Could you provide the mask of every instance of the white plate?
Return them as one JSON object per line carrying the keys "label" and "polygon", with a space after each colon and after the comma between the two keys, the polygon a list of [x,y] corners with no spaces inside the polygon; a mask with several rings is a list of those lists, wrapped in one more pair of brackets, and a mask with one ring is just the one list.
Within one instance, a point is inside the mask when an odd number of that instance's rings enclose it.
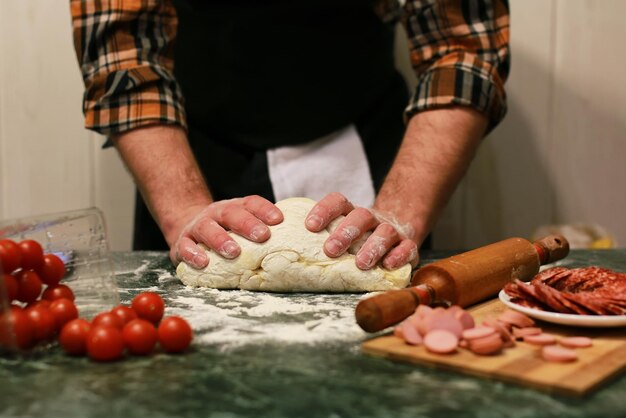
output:
{"label": "white plate", "polygon": [[504,304],[510,308],[523,313],[531,317],[548,322],[566,325],[585,327],[617,327],[626,326],[626,315],[589,315],[567,314],[544,311],[539,309],[525,307],[512,302],[509,296],[502,289],[499,294],[499,298]]}

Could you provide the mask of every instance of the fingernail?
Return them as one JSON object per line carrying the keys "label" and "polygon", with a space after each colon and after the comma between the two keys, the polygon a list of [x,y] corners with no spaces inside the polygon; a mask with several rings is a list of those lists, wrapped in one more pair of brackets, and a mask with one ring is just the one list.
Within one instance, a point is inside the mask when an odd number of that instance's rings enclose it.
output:
{"label": "fingernail", "polygon": [[328,253],[332,254],[333,255],[338,255],[343,249],[343,247],[340,241],[336,240],[331,240],[326,243],[325,247]]}
{"label": "fingernail", "polygon": [[385,268],[390,269],[394,269],[400,267],[398,266],[399,262],[399,257],[395,256],[397,257],[386,257],[383,263]]}
{"label": "fingernail", "polygon": [[269,230],[266,226],[258,225],[251,230],[250,236],[251,238],[256,241],[261,239],[265,236],[266,236]]}
{"label": "fingernail", "polygon": [[322,220],[319,216],[315,215],[310,215],[306,220],[306,226],[311,229],[319,229],[322,225]]}
{"label": "fingernail", "polygon": [[373,263],[374,255],[373,253],[368,251],[360,255],[357,255],[357,259],[360,263],[362,267],[367,268],[371,268]]}
{"label": "fingernail", "polygon": [[272,212],[268,214],[268,220],[271,222],[275,222],[280,220],[281,219],[281,215],[280,212],[274,211],[272,211]]}
{"label": "fingernail", "polygon": [[226,258],[233,258],[237,256],[238,254],[239,248],[237,244],[233,241],[227,241],[220,247],[219,251],[222,256]]}
{"label": "fingernail", "polygon": [[193,256],[192,263],[193,264],[197,267],[199,268],[203,268],[204,267],[206,263],[206,259],[204,255],[198,254],[197,254]]}

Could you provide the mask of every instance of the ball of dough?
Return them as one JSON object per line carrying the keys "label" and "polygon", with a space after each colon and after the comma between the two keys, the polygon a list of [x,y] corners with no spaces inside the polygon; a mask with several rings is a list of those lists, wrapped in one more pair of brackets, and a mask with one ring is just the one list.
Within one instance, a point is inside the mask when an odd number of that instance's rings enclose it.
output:
{"label": "ball of dough", "polygon": [[176,272],[179,279],[186,285],[222,289],[241,289],[259,291],[288,292],[352,292],[381,291],[406,287],[410,278],[411,268],[410,263],[396,270],[388,270],[378,265],[367,271],[360,270],[355,263],[355,254],[348,252],[337,258],[330,258],[324,254],[323,245],[333,227],[339,224],[336,220],[328,229],[317,233],[309,232],[304,225],[305,217],[317,202],[306,198],[289,198],[275,204],[284,214],[284,221],[278,225],[270,226],[271,238],[263,243],[255,243],[233,233],[229,233],[241,247],[241,254],[235,259],[226,259],[209,249],[205,248],[210,261],[208,267],[198,271],[182,261],[178,266]]}

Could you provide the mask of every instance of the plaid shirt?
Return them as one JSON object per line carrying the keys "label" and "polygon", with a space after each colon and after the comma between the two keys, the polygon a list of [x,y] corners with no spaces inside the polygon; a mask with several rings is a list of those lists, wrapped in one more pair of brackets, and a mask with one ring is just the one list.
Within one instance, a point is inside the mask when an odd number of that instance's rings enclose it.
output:
{"label": "plaid shirt", "polygon": [[[176,124],[186,129],[183,95],[173,75],[173,46],[176,36],[177,22],[176,11],[169,0],[71,0],[74,43],[85,86],[83,105],[86,127],[107,136],[150,124]],[[416,112],[453,105],[470,106],[488,115],[492,129],[502,118],[507,110],[503,85],[509,70],[509,26],[508,5],[506,0],[407,0],[402,7],[397,0],[378,0],[373,7],[382,19],[391,23],[401,19],[407,32],[410,49],[410,58],[419,82],[406,111],[407,119]]]}

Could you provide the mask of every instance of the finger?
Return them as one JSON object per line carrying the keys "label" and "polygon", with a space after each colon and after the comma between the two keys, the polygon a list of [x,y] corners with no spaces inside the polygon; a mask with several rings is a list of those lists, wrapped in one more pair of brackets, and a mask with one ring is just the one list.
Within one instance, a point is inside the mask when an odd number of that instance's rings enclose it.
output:
{"label": "finger", "polygon": [[342,221],[338,227],[333,231],[325,242],[324,246],[324,250],[327,256],[332,257],[337,257],[344,253],[351,245],[355,241],[365,232],[373,228],[377,223],[376,218],[366,208],[356,208],[347,215]]}
{"label": "finger", "polygon": [[388,269],[396,269],[401,267],[407,263],[411,263],[411,267],[415,267],[419,261],[419,256],[417,246],[415,242],[408,239],[404,239],[395,247],[389,251],[383,260],[383,266]]}
{"label": "finger", "polygon": [[268,225],[275,225],[283,221],[283,214],[275,205],[268,200],[260,196],[252,195],[244,198],[243,203],[246,209],[255,216]]}
{"label": "finger", "polygon": [[190,233],[192,237],[196,242],[203,243],[213,250],[220,254],[223,258],[231,259],[240,255],[241,249],[237,243],[232,238],[217,222],[210,218],[204,218],[197,221],[192,228]]}
{"label": "finger", "polygon": [[182,236],[174,246],[176,260],[185,262],[195,269],[203,269],[208,265],[209,261],[205,251],[196,244],[191,238]]}
{"label": "finger", "polygon": [[371,268],[400,240],[398,233],[390,224],[383,223],[378,226],[359,251],[356,256],[356,264],[359,269],[366,270]]}
{"label": "finger", "polygon": [[334,192],[328,195],[318,202],[311,210],[307,216],[305,222],[306,228],[313,232],[318,232],[325,228],[331,221],[341,215],[345,215],[354,209],[354,206],[348,201],[346,197],[339,193]]}
{"label": "finger", "polygon": [[263,242],[270,238],[270,231],[266,224],[241,206],[234,203],[223,208],[218,219],[220,225],[254,242]]}

